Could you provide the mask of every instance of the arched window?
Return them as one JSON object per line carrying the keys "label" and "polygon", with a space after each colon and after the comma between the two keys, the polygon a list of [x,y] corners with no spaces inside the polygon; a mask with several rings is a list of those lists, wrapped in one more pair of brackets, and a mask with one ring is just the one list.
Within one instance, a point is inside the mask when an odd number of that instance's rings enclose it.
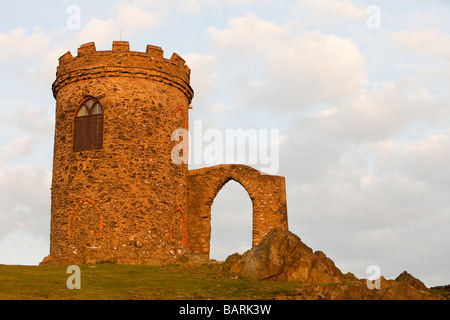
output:
{"label": "arched window", "polygon": [[73,151],[83,151],[101,149],[103,144],[103,111],[101,105],[97,100],[90,98],[83,102],[76,112],[76,116],[74,122]]}

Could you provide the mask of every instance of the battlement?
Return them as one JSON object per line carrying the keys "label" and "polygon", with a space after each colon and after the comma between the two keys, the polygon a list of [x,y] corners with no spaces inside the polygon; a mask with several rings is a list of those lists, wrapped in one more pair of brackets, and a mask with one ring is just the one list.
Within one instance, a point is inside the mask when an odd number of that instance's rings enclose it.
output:
{"label": "battlement", "polygon": [[185,64],[185,60],[175,53],[173,53],[170,59],[164,58],[164,52],[159,46],[147,45],[146,52],[131,51],[130,46],[128,41],[114,41],[112,47],[112,51],[97,51],[95,43],[91,42],[82,45],[78,48],[76,57],[69,51],[59,58],[59,63],[56,74],[57,78],[53,85],[53,90],[55,97],[61,86],[68,82],[73,81],[79,76],[85,76],[89,73],[92,77],[99,76],[116,75],[152,78],[158,78],[179,86],[192,101],[193,91],[190,85],[190,68]]}

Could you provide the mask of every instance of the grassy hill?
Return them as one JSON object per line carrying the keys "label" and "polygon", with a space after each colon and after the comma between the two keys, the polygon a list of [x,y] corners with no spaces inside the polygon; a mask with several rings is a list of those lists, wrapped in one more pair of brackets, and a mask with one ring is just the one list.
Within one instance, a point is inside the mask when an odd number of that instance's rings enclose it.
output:
{"label": "grassy hill", "polygon": [[[109,263],[90,265],[81,265],[81,289],[67,289],[67,280],[72,274],[67,273],[67,266],[30,266],[0,265],[0,300],[208,300],[266,300],[298,298],[299,294],[311,298],[318,298],[317,292],[339,290],[340,284],[333,284],[309,285],[292,282],[250,281],[244,281],[229,273],[225,263],[207,263],[202,265],[192,266],[185,264],[161,266],[118,265]],[[446,297],[445,291],[437,287],[429,291]],[[357,294],[365,296],[368,292],[363,284],[363,290]]]}
{"label": "grassy hill", "polygon": [[67,266],[22,266],[0,265],[0,300],[6,300],[33,300],[40,299],[65,300],[132,299],[158,300],[189,299],[239,299],[243,300],[250,299],[260,300],[273,299],[278,295],[285,295],[294,294],[301,284],[295,283],[262,281],[254,282],[240,280],[223,271],[221,264],[207,264],[200,266],[172,265],[166,266],[138,266],[107,264],[81,265],[81,289],[68,290],[66,282],[70,274],[66,274]]}

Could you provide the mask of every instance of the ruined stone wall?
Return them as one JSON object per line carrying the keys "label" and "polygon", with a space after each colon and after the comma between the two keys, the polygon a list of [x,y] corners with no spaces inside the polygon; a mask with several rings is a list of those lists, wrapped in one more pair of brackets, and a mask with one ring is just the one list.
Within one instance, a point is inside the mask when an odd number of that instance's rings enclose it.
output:
{"label": "ruined stone wall", "polygon": [[245,165],[239,165],[231,164],[229,165],[221,165],[188,171],[188,180],[189,198],[188,203],[187,226],[188,246],[191,252],[202,254],[209,258],[210,247],[211,227],[211,206],[217,194],[228,181],[233,180],[241,184],[247,191],[251,199],[253,206],[253,219],[252,242],[253,246],[257,245],[261,240],[272,228],[278,227],[287,230],[288,228],[285,183],[284,177],[280,176],[267,175],[255,169]]}
{"label": "ruined stone wall", "polygon": [[[148,264],[169,262],[185,251],[186,240],[187,182],[187,164],[175,165],[171,159],[171,152],[174,146],[171,135],[174,128],[188,128],[188,113],[193,92],[189,84],[190,70],[176,53],[166,60],[160,47],[148,46],[146,53],[130,51],[128,41],[113,42],[112,51],[97,51],[93,42],[80,46],[76,58],[69,52],[61,57],[53,90],[56,101],[56,120],[52,187],[50,256],[43,263],[86,263],[107,260],[119,263]],[[98,150],[73,152],[73,136],[75,112],[81,103],[88,97],[97,98],[103,109],[103,147]]]}

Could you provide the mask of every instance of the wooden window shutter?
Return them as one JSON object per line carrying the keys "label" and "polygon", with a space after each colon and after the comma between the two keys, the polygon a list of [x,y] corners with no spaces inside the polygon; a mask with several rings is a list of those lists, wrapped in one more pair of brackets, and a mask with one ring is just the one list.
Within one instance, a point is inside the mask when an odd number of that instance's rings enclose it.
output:
{"label": "wooden window shutter", "polygon": [[95,115],[91,116],[91,121],[92,121],[91,125],[92,139],[92,148],[94,149],[98,149],[102,148],[103,144],[103,114],[97,114],[99,115]]}
{"label": "wooden window shutter", "polygon": [[84,136],[86,131],[85,130],[85,117],[76,117],[74,123],[74,130],[73,143],[73,147],[74,151],[82,151],[84,150],[85,142],[85,138]]}

